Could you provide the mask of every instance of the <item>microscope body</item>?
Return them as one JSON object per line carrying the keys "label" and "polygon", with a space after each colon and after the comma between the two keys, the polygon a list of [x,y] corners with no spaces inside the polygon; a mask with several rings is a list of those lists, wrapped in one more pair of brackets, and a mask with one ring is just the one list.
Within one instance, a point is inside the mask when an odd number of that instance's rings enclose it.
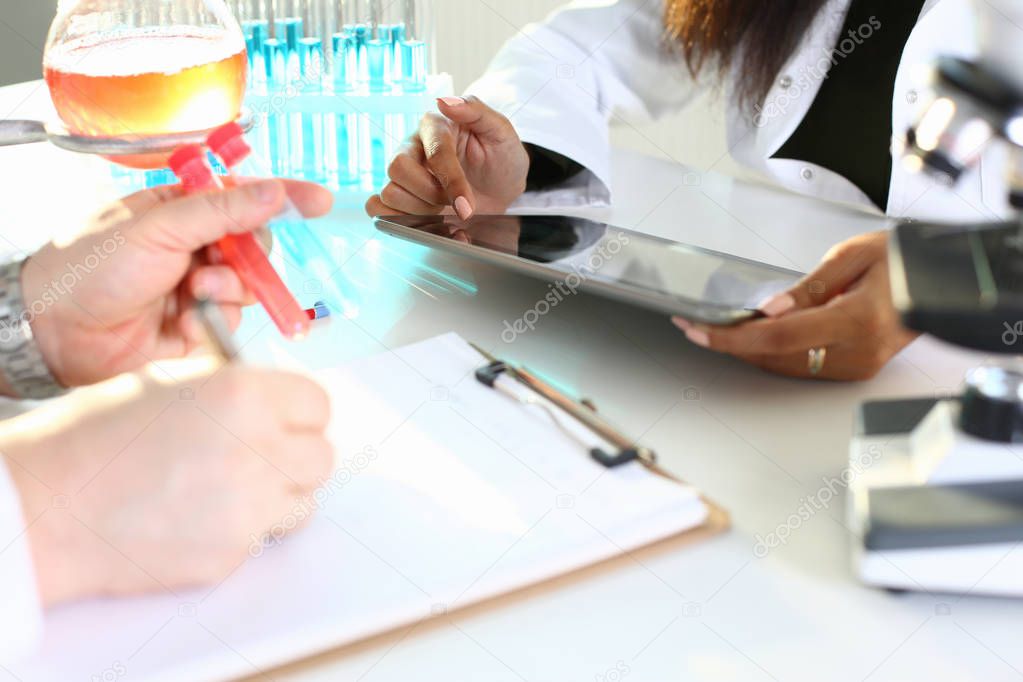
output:
{"label": "microscope body", "polygon": [[[1023,540],[1023,365],[1011,360],[972,371],[961,395],[866,403],[859,410],[850,450],[849,520],[859,539],[854,548],[855,569],[866,584],[893,589],[1023,596],[1023,552],[1013,552]],[[1023,218],[1019,215],[1007,221],[985,224],[926,224],[907,221],[894,228],[890,244],[892,296],[907,326],[964,347],[1012,356],[1023,353]],[[916,126],[906,134],[904,153],[908,166],[954,185],[966,173],[974,172],[984,154],[995,145],[1007,147],[1009,204],[1023,213],[1023,46],[1018,26],[1023,25],[1023,3],[1018,0],[974,0],[981,52],[975,61],[943,57],[933,68],[930,94]]]}

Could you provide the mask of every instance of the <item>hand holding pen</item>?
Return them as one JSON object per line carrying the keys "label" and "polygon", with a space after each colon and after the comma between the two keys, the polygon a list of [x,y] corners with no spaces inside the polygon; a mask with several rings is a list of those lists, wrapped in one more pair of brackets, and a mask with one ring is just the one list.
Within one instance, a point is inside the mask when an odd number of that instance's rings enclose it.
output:
{"label": "hand holding pen", "polygon": [[110,206],[89,224],[75,231],[80,236],[69,242],[48,244],[30,258],[22,272],[23,292],[31,314],[30,324],[48,364],[60,382],[68,387],[89,384],[136,369],[155,360],[185,356],[203,342],[204,336],[191,307],[198,294],[206,294],[219,306],[233,329],[240,321],[242,308],[253,299],[231,267],[209,263],[205,249],[226,235],[257,230],[281,211],[286,194],[307,215],[316,216],[328,213],[333,199],[328,190],[308,183],[272,180],[247,183],[226,191],[182,197],[180,188],[170,187],[137,193]]}

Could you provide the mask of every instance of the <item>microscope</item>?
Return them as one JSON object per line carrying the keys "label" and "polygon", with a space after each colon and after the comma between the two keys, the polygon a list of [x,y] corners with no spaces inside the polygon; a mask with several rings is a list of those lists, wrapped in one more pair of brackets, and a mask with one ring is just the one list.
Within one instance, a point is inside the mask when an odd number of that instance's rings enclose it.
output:
{"label": "microscope", "polygon": [[916,124],[905,136],[905,163],[952,185],[975,168],[988,150],[1002,145],[1007,153],[1008,200],[1016,217],[1000,223],[962,224],[904,222],[894,227],[890,242],[892,296],[906,326],[965,348],[1005,355],[1000,361],[972,370],[960,395],[867,403],[860,407],[850,451],[849,520],[857,538],[853,552],[855,571],[866,584],[889,589],[1023,596],[1023,362],[1018,357],[1023,354],[1023,37],[1023,3],[1019,0],[975,0],[981,51],[976,61],[942,56],[932,68],[929,100]]}

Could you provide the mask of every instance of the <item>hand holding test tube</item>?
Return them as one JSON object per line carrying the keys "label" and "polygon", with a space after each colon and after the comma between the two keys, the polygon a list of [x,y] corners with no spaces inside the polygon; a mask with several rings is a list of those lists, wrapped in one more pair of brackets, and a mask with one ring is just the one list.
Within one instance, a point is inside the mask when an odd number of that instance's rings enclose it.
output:
{"label": "hand holding test tube", "polygon": [[[269,225],[289,257],[308,275],[314,277],[323,288],[327,305],[351,318],[357,310],[357,306],[340,288],[335,281],[338,267],[329,250],[320,237],[309,227],[305,218],[291,200],[286,200],[284,209]],[[233,122],[224,125],[209,136],[208,144],[211,151],[232,174],[240,172],[244,175],[255,177],[266,176],[266,169],[261,167],[245,137],[244,131],[239,124]]]}
{"label": "hand holding test tube", "polygon": [[[244,233],[224,237],[217,244],[227,263],[231,266],[264,307],[282,334],[289,339],[301,339],[308,333],[310,322],[307,315],[291,294],[271,264],[254,234]],[[222,189],[226,186],[214,173],[206,157],[205,149],[197,145],[188,145],[178,150],[170,159],[170,166],[188,194]]]}

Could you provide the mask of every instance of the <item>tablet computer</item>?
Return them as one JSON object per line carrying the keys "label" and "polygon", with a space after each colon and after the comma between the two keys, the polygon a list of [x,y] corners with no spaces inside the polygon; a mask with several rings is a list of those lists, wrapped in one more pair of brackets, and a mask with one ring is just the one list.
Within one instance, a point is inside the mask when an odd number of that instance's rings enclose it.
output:
{"label": "tablet computer", "polygon": [[770,296],[788,289],[800,279],[801,273],[580,218],[561,216],[479,216],[466,221],[450,216],[396,216],[375,218],[375,224],[380,231],[429,247],[469,257],[551,282],[547,296],[562,298],[584,291],[695,321],[718,325],[736,324],[757,315],[756,307]]}

